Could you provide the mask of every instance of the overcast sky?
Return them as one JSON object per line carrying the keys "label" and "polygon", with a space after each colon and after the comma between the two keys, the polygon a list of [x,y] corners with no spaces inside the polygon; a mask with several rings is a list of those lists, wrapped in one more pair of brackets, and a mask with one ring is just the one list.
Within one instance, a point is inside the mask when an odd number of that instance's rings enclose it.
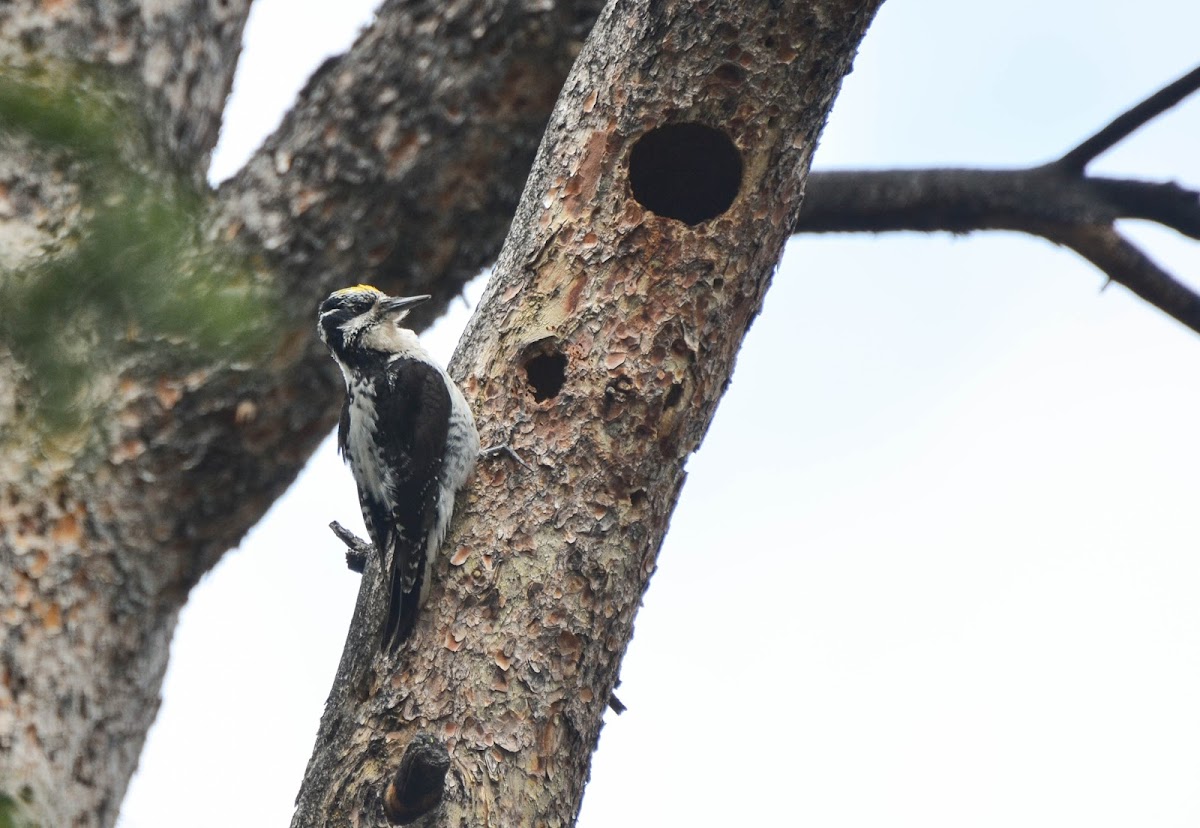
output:
{"label": "overcast sky", "polygon": [[[1200,383],[1200,338],[1114,286],[1070,252],[1021,235],[990,234],[965,238],[918,236],[803,238],[791,243],[705,443],[688,464],[688,478],[622,670],[625,715],[607,718],[579,822],[583,827],[787,825],[857,828],[1188,826],[1200,825]],[[358,585],[325,524],[359,521],[353,482],[328,441],[263,523],[196,588],[177,630],[160,713],[122,813],[121,828],[286,826],[339,656]],[[1200,3],[1190,0],[1126,2],[891,0],[870,32],[817,153],[816,166],[1020,165],[1049,159],[1200,60]],[[272,128],[319,60],[348,46],[375,4],[364,0],[256,0],[212,178],[231,175]],[[1096,171],[1200,184],[1200,101],[1193,100],[1105,156]],[[1127,227],[1162,264],[1198,283],[1200,246],[1147,227]],[[459,302],[427,338],[446,360],[468,315]]]}

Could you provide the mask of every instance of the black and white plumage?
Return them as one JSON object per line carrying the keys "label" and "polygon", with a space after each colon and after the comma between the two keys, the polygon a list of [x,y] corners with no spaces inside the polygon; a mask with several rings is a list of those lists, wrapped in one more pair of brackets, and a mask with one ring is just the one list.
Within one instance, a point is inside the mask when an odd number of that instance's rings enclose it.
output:
{"label": "black and white plumage", "polygon": [[459,388],[423,348],[414,332],[400,325],[412,306],[430,297],[389,297],[371,286],[361,285],[334,292],[320,305],[318,324],[319,334],[343,372],[347,393],[339,427],[338,445],[356,480],[365,525],[379,554],[390,594],[381,643],[385,652],[397,649],[409,636],[428,591],[434,561],[452,516],[456,492],[466,481],[479,453],[479,440],[472,414]]}

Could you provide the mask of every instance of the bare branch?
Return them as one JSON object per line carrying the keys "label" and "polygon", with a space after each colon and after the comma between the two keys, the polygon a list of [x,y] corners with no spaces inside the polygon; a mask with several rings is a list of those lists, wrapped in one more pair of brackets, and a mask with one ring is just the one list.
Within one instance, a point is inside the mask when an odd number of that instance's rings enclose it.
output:
{"label": "bare branch", "polygon": [[961,233],[985,230],[1008,230],[1036,235],[1071,248],[1105,272],[1107,276],[1192,329],[1200,333],[1200,296],[1162,269],[1114,229],[1116,220],[1137,219],[1152,221],[1193,239],[1200,239],[1200,193],[1175,183],[1089,177],[1084,171],[1087,162],[1200,87],[1199,67],[1123,114],[1054,163],[1013,170],[947,169],[813,172],[808,179],[806,197],[794,231],[798,233],[835,232],[943,231]]}
{"label": "bare branch", "polygon": [[1115,179],[1087,179],[1099,196],[1118,208],[1117,218],[1141,219],[1156,222],[1190,238],[1200,240],[1200,193],[1171,182],[1156,183]]}
{"label": "bare branch", "polygon": [[1114,230],[1115,220],[1136,218],[1154,221],[1191,238],[1200,238],[1200,194],[1179,185],[1070,175],[1057,165],[1020,170],[983,170],[955,169],[827,172],[811,174],[796,233],[831,232],[944,231],[962,233],[985,230],[1011,230],[1036,235],[1071,248],[1101,269],[1108,277],[1200,333],[1200,296],[1164,271]]}
{"label": "bare branch", "polygon": [[1090,161],[1109,149],[1148,122],[1174,106],[1200,88],[1200,65],[1183,76],[1120,115],[1099,131],[1062,156],[1057,163],[1070,172],[1081,173]]}
{"label": "bare branch", "polygon": [[1123,285],[1140,297],[1194,330],[1200,333],[1200,296],[1171,276],[1113,228],[1106,226],[1065,226],[1045,229],[1039,234],[1050,240],[1071,248],[1103,271],[1114,281]]}
{"label": "bare branch", "polygon": [[943,231],[961,233],[984,230],[1011,230],[1036,233],[1039,224],[1109,224],[1120,219],[1152,220],[1191,238],[1200,238],[1200,193],[1170,182],[1151,182],[1070,175],[1055,164],[1028,169],[1009,170],[951,169],[855,171],[814,171],[809,178],[805,201],[795,229],[797,233],[836,232]]}

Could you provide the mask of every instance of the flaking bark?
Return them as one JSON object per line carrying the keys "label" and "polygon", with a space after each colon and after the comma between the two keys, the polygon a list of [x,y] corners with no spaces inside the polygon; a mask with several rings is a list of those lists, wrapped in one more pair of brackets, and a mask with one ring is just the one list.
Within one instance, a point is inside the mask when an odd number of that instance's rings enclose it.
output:
{"label": "flaking bark", "polygon": [[[91,378],[94,414],[85,427],[69,434],[45,434],[28,406],[31,377],[8,354],[0,352],[0,635],[0,802],[11,802],[38,825],[111,826],[154,714],[175,620],[191,586],[263,515],[332,426],[341,395],[340,380],[312,334],[312,297],[347,282],[373,278],[391,291],[410,292],[445,278],[430,315],[435,315],[484,261],[494,256],[559,83],[596,11],[593,3],[536,4],[482,0],[464,4],[385,2],[376,29],[312,80],[294,112],[244,173],[211,198],[210,236],[196,256],[233,250],[249,257],[263,286],[281,298],[285,321],[274,350],[258,362],[181,369],[166,342],[131,343],[110,374]],[[105,0],[57,3],[26,0],[0,5],[3,58],[9,68],[72,65],[79,61],[113,70],[113,93],[135,105],[144,129],[129,137],[129,147],[193,182],[201,182],[233,73],[248,1]],[[7,193],[5,239],[6,265],[26,261],[40,246],[62,239],[80,210],[71,169],[6,140],[0,170]],[[497,77],[510,77],[503,91],[477,99]],[[417,141],[406,140],[406,116],[422,127]],[[427,248],[400,242],[400,238],[437,239]]]}
{"label": "flaking bark", "polygon": [[[389,2],[349,54],[322,67],[278,132],[243,171],[211,198],[208,250],[235,249],[253,258],[258,279],[278,293],[287,318],[275,352],[259,362],[182,371],[159,349],[136,350],[93,390],[100,402],[92,429],[46,439],[28,413],[28,375],[0,352],[0,804],[17,806],[42,825],[110,826],[153,714],[176,615],[193,583],[264,513],[330,428],[342,391],[311,331],[312,301],[331,287],[370,278],[391,292],[433,292],[430,317],[496,252],[559,83],[597,11],[597,2]],[[445,727],[470,770],[521,791],[510,774],[513,756],[528,759],[538,786],[566,772],[577,801],[579,764],[565,753],[587,753],[594,741],[593,703],[612,674],[681,475],[679,457],[698,443],[734,345],[698,336],[716,313],[738,334],[761,298],[761,276],[744,276],[743,244],[773,244],[777,216],[795,197],[762,196],[756,221],[745,221],[745,192],[727,216],[691,231],[630,211],[617,238],[581,230],[586,221],[612,228],[613,169],[588,163],[556,178],[546,160],[534,187],[554,196],[544,209],[528,199],[487,317],[504,332],[474,328],[468,357],[478,410],[538,464],[533,475],[501,458],[482,466],[478,486],[497,488],[464,508],[474,515],[455,547],[447,620],[433,621],[447,651],[467,649],[463,663],[432,679],[431,693],[492,663],[492,686],[471,689],[464,704],[490,711],[491,695],[516,684],[498,720],[475,713]],[[145,129],[128,143],[193,182],[201,182],[235,64],[247,0],[14,0],[0,4],[0,60],[6,68],[81,61],[115,70],[116,93],[139,107]],[[57,160],[6,138],[0,150],[0,264],[13,265],[69,231],[78,211],[78,188]],[[369,601],[360,611],[322,733],[350,764],[363,761],[350,708],[370,696],[370,645],[354,648]],[[556,122],[556,148],[585,116],[652,104],[641,85],[675,64],[675,54],[643,65],[639,83],[605,76],[592,103],[577,86],[567,96],[582,108]],[[646,114],[644,127],[673,116],[713,116],[705,100],[759,72],[763,42],[729,49],[703,89]],[[599,316],[642,306],[637,296],[612,297],[626,278],[630,290],[656,289],[645,309],[676,313],[661,262],[701,294],[666,334],[638,313],[614,331]],[[568,359],[561,393],[531,404],[516,354],[539,325],[545,335],[522,358],[560,348]],[[364,791],[364,765],[346,768],[347,790],[329,794],[340,756],[324,748],[315,755],[303,801],[310,806],[332,796],[344,808]],[[814,85],[782,86],[767,119],[773,130],[803,122],[811,139]],[[514,585],[529,582],[516,622],[529,630],[482,655],[474,629],[518,612]],[[432,709],[393,695],[362,715],[370,723],[433,717]],[[635,131],[626,119],[594,131],[601,160],[624,153]],[[510,495],[529,514],[490,537],[477,515],[519,510],[494,502]],[[406,740],[407,726],[370,743],[371,761],[387,767]],[[1112,238],[1077,238],[1093,261],[1131,258]],[[589,405],[602,419],[570,446],[575,421]],[[630,474],[633,455],[662,466],[642,486]],[[740,243],[713,255],[711,243],[736,229]],[[813,43],[789,58],[816,71]],[[534,508],[530,487],[543,485],[556,497]],[[530,716],[538,724],[539,750],[525,744]],[[563,676],[588,692],[566,701]],[[548,700],[521,709],[529,694],[545,688]],[[736,138],[745,151],[753,131],[740,122]],[[675,6],[657,5],[649,19],[665,21]],[[709,272],[728,263],[736,278]],[[595,301],[597,317],[576,318]]]}
{"label": "flaking bark", "polygon": [[[187,591],[177,575],[181,565],[161,566],[162,560],[189,560],[187,542],[168,543],[177,517],[159,510],[165,502],[143,496],[169,478],[175,486],[186,485],[172,470],[139,468],[134,460],[154,437],[121,418],[139,411],[131,396],[170,409],[187,383],[158,381],[153,353],[126,374],[96,378],[96,394],[106,396],[92,427],[48,435],[30,409],[32,377],[0,346],[0,823],[45,826],[112,826],[156,710],[175,618]],[[235,65],[249,0],[213,3],[202,0],[137,4],[112,0],[71,3],[19,0],[0,5],[0,70],[8,81],[23,73],[66,74],[99,68],[87,93],[109,98],[115,111],[133,110],[135,123],[147,125],[115,149],[148,165],[200,182],[216,137]],[[17,266],[38,257],[40,246],[64,240],[81,219],[75,160],[11,135],[4,136],[0,174],[4,219],[4,266]]]}
{"label": "flaking bark", "polygon": [[[390,664],[370,644],[383,607],[377,565],[369,558],[352,628],[298,803],[293,828],[382,818],[381,797],[406,744],[420,731],[441,736],[451,753],[451,767],[440,825],[570,825],[575,819],[605,707],[683,477],[683,463],[703,437],[732,368],[743,335],[758,310],[780,252],[794,224],[812,152],[836,92],[877,5],[873,0],[825,0],[816,3],[619,1],[608,5],[564,88],[487,294],[462,340],[452,368],[480,413],[484,444],[507,442],[534,465],[532,473],[500,457],[483,462],[459,503],[460,521],[445,544],[429,600],[409,646]],[[633,199],[627,170],[631,147],[648,129],[694,121],[725,132],[741,153],[743,176],[735,201],[720,216],[693,226],[651,213]],[[561,385],[546,368],[547,363],[563,367]]]}

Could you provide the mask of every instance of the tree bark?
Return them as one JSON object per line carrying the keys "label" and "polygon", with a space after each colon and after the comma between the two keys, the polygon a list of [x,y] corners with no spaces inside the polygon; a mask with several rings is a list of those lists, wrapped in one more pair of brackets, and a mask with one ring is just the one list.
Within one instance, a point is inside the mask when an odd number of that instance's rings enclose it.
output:
{"label": "tree bark", "polygon": [[[443,617],[426,623],[444,633],[428,658],[466,653],[410,698],[390,689],[360,713],[351,709],[370,694],[371,647],[349,647],[305,789],[301,819],[327,802],[348,810],[381,795],[365,771],[391,764],[415,723],[442,723],[456,754],[451,780],[462,803],[467,779],[489,779],[479,796],[521,790],[522,777],[570,796],[544,813],[561,820],[577,802],[582,764],[565,753],[593,746],[599,713],[681,477],[681,459],[701,439],[741,331],[759,304],[778,223],[791,217],[801,169],[852,37],[834,17],[850,4],[827,1],[785,20],[753,42],[720,27],[693,45],[674,4],[656,4],[623,35],[639,48],[665,39],[664,51],[634,67],[624,55],[582,66],[555,129],[488,308],[459,362],[488,421],[536,462],[537,473],[487,463],[469,500]],[[262,359],[182,370],[165,342],[135,344],[93,387],[98,413],[87,430],[47,436],[30,414],[28,372],[0,347],[0,815],[51,825],[110,826],[154,712],[175,617],[191,586],[263,515],[333,424],[341,383],[312,333],[312,304],[330,288],[369,278],[392,292],[431,292],[425,323],[496,253],[561,80],[597,12],[598,1],[473,0],[453,3],[389,0],[353,50],[319,70],[280,129],[239,175],[210,196],[198,253],[238,250],[253,262],[255,279],[276,293],[283,318],[275,349]],[[126,153],[150,149],[140,163],[202,182],[235,64],[249,0],[13,0],[0,5],[0,73],[79,61],[113,70],[115,93],[141,114]],[[689,118],[723,128],[741,151],[746,182],[733,206],[718,218],[686,227],[636,207],[619,182],[631,142],[652,125]],[[0,265],[15,266],[68,237],[80,215],[73,164],[10,135],[0,139]],[[1131,262],[1119,239],[1079,236],[1075,241],[1094,261]],[[443,681],[485,677],[446,713],[434,700]],[[479,515],[515,520],[515,503],[528,507],[520,522],[491,536]],[[371,629],[369,588],[351,633],[351,643]],[[508,600],[524,584],[529,607]],[[564,385],[550,395],[560,356]],[[788,129],[802,147],[779,149]],[[534,499],[534,486],[545,487],[554,501]],[[692,77],[696,86],[652,88]],[[350,759],[337,770],[335,745]]]}
{"label": "tree bark", "polygon": [[878,4],[872,0],[826,0],[807,4],[715,0],[708,2],[618,0],[608,5],[564,87],[487,294],[461,342],[453,367],[480,415],[485,444],[506,442],[533,464],[531,471],[498,457],[484,462],[459,503],[460,518],[443,548],[429,601],[409,646],[390,662],[375,646],[383,605],[376,559],[369,557],[355,617],[298,802],[293,828],[384,819],[386,792],[407,745],[431,736],[444,742],[451,756],[444,801],[423,819],[435,825],[570,825],[576,817],[601,719],[691,453],[698,446],[727,383],[740,342],[759,307],[785,240],[794,226],[812,152],[842,78]]}
{"label": "tree bark", "polygon": [[94,2],[48,2],[44,0],[7,0],[0,8],[0,68],[67,62],[106,68],[122,80],[141,109],[153,134],[149,144],[160,160],[202,183],[211,151],[215,147],[251,0],[161,0],[152,3],[135,0],[98,0]]}
{"label": "tree bark", "polygon": [[[49,826],[111,826],[155,712],[173,624],[186,591],[156,557],[157,543],[169,539],[170,514],[145,515],[141,496],[155,484],[150,472],[131,462],[150,435],[123,428],[130,395],[172,400],[175,386],[155,384],[156,376],[111,383],[111,398],[93,432],[48,435],[29,411],[30,377],[0,348],[0,665],[0,824]],[[196,0],[138,5],[128,2],[56,3],[21,0],[0,6],[0,61],[5,75],[74,72],[81,64],[106,69],[112,84],[97,85],[88,94],[117,97],[151,130],[130,136],[124,151],[134,155],[149,146],[158,166],[182,171],[200,181],[216,139],[241,40],[249,0],[218,3]],[[37,147],[19,135],[7,135],[0,167],[4,195],[5,266],[27,263],[44,243],[62,241],[78,222],[79,190],[70,175],[72,161]],[[151,522],[158,524],[156,535],[141,532]]]}
{"label": "tree bark", "polygon": [[[47,434],[26,405],[32,387],[25,368],[0,348],[0,620],[0,816],[45,825],[111,826],[155,711],[175,619],[191,586],[254,524],[292,479],[333,423],[341,395],[340,381],[312,333],[312,297],[373,272],[383,286],[402,292],[439,281],[459,286],[499,249],[507,220],[560,82],[595,13],[592,3],[537,4],[482,0],[465,4],[386,2],[375,28],[310,82],[296,110],[243,173],[211,200],[208,241],[197,253],[237,251],[252,258],[257,280],[280,297],[283,320],[276,349],[257,361],[235,364],[219,360],[185,371],[167,342],[129,343],[119,364],[90,384],[96,413],[87,426],[69,434]],[[113,94],[136,106],[139,132],[128,136],[132,154],[150,145],[145,163],[201,182],[231,81],[248,3],[199,0],[52,3],[24,0],[0,8],[4,72],[87,61],[113,70]],[[72,162],[8,137],[0,157],[5,265],[21,264],[67,237],[81,210]],[[509,79],[503,94],[482,95],[496,77]],[[434,315],[458,288],[438,289]],[[414,142],[405,135],[408,116],[422,129]],[[437,239],[423,247],[399,239]]]}

